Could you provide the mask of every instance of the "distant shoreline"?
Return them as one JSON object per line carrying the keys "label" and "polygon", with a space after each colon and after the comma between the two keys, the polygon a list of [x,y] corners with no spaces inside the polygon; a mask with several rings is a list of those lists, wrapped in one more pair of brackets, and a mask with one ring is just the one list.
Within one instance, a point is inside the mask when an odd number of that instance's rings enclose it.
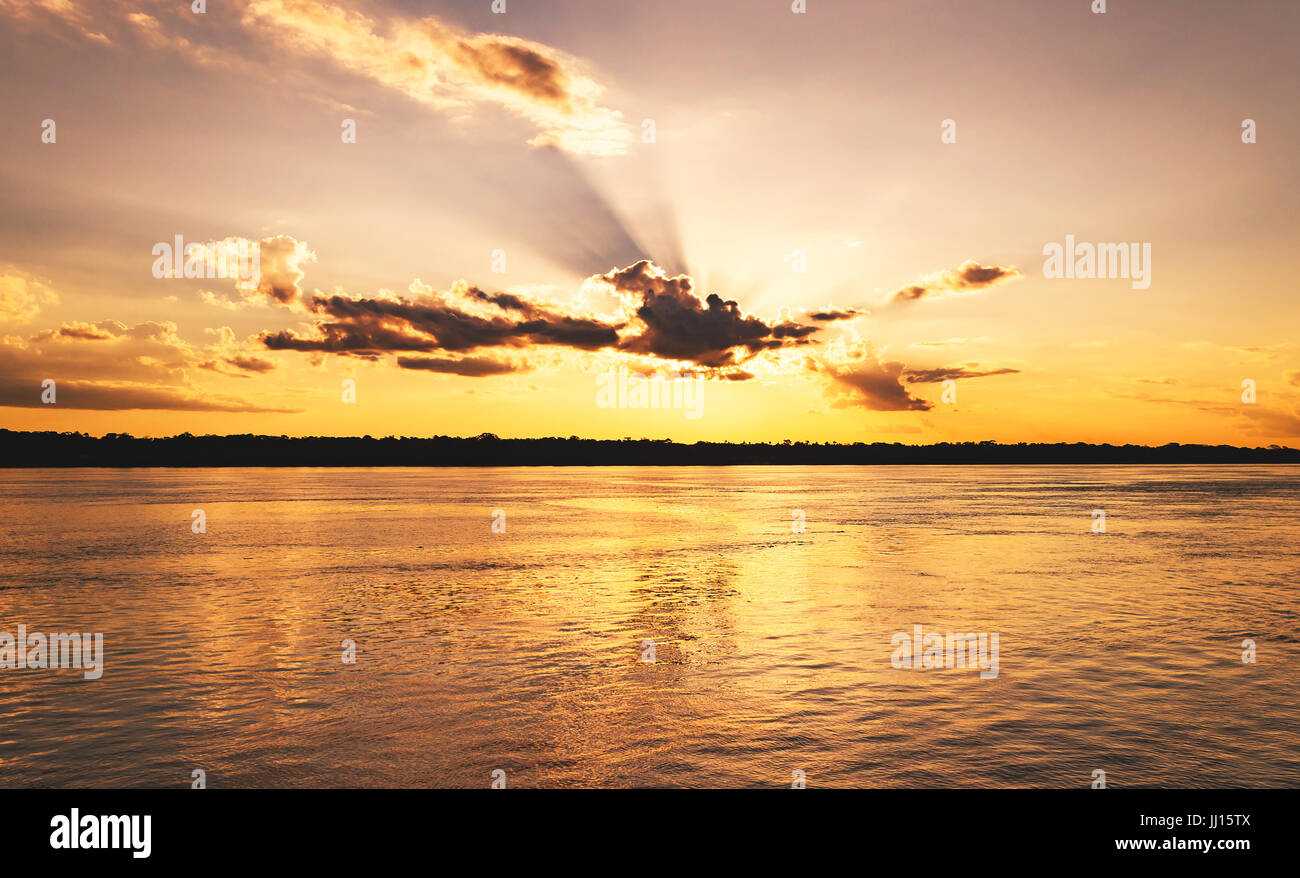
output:
{"label": "distant shoreline", "polygon": [[301,437],[244,435],[137,438],[117,433],[96,437],[81,433],[21,432],[0,429],[0,468],[106,467],[110,468],[329,467],[676,466],[960,465],[1300,464],[1300,450],[1275,446],[1266,448],[1172,444],[1164,446],[971,442],[910,445],[899,443],[679,443],[666,440],[598,440],[574,438],[500,439],[490,433],[474,437]]}

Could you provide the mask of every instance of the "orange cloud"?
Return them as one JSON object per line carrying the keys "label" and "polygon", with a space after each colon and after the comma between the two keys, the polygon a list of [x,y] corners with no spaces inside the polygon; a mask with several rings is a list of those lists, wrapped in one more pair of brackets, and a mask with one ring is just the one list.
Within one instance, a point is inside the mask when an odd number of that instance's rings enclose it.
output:
{"label": "orange cloud", "polygon": [[581,72],[577,60],[543,44],[507,35],[465,33],[431,16],[415,21],[393,18],[379,22],[332,4],[297,0],[253,0],[245,10],[243,25],[295,54],[320,56],[435,109],[463,112],[477,104],[494,104],[539,126],[543,130],[527,142],[534,146],[552,146],[576,154],[611,155],[624,154],[633,137],[621,114],[597,103],[603,88]]}
{"label": "orange cloud", "polygon": [[245,400],[207,391],[193,382],[190,372],[195,369],[265,372],[275,364],[249,356],[227,327],[217,331],[218,342],[207,346],[190,345],[178,336],[176,324],[169,322],[144,322],[131,327],[112,319],[95,323],[69,322],[26,339],[9,337],[0,342],[0,406],[34,408],[46,405],[42,400],[43,381],[55,381],[56,400],[52,408],[104,410],[163,409],[191,411],[282,412],[290,411],[253,404]]}
{"label": "orange cloud", "polygon": [[894,291],[887,299],[888,303],[910,302],[949,295],[977,292],[999,284],[1019,279],[1024,275],[1016,268],[993,265],[983,265],[973,260],[967,260],[955,270],[945,270],[930,276],[920,283],[902,287]]}
{"label": "orange cloud", "polygon": [[57,294],[48,286],[25,273],[12,270],[0,276],[0,322],[28,323],[40,312],[42,305],[57,304],[59,300]]}

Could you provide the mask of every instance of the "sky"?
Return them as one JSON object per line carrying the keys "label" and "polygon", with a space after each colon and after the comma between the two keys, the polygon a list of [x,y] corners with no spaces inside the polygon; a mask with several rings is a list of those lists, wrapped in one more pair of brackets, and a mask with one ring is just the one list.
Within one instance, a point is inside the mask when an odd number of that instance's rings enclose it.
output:
{"label": "sky", "polygon": [[[451,435],[645,437],[692,441],[936,442],[941,441],[1300,444],[1300,313],[1296,297],[1300,5],[1288,0],[1249,2],[1045,2],[636,2],[197,0],[0,0],[0,427],[104,434]],[[641,378],[685,388],[692,406],[639,407]],[[258,258],[240,277],[239,245]]]}

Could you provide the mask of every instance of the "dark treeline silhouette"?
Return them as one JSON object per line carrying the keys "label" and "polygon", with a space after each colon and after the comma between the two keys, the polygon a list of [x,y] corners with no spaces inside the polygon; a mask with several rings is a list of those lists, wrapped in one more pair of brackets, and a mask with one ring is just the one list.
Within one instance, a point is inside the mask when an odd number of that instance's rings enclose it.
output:
{"label": "dark treeline silhouette", "polygon": [[596,440],[576,438],[502,439],[487,433],[474,437],[299,437],[251,435],[195,436],[187,433],[167,438],[138,438],[114,432],[98,438],[84,433],[20,432],[0,429],[0,467],[436,466],[707,465],[1042,464],[1183,464],[1300,463],[1299,450],[1276,446],[1264,448],[1170,444],[1163,446],[970,442],[911,445],[896,443],[735,443],[701,442],[686,444],[651,439]]}

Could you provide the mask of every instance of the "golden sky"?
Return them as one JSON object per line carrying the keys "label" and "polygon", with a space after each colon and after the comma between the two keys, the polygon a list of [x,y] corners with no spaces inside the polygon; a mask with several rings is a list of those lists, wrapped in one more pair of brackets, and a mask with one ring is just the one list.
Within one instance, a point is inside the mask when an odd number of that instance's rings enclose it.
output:
{"label": "golden sky", "polygon": [[[787,2],[538,2],[474,3],[211,0],[203,13],[178,0],[0,0],[0,404],[4,427],[144,434],[211,433],[649,437],[686,440],[1190,442],[1294,446],[1300,436],[1300,315],[1291,279],[1298,241],[1300,63],[1294,49],[1300,6],[1292,2],[1113,2],[1099,15],[1090,0],[881,3],[811,0],[800,14]],[[601,376],[619,369],[692,381],[697,411],[599,406]],[[173,264],[176,236],[203,256],[257,243],[258,270],[242,278]],[[1054,247],[1067,251],[1065,277],[1050,263]],[[55,381],[55,403],[41,402],[45,380]]]}

